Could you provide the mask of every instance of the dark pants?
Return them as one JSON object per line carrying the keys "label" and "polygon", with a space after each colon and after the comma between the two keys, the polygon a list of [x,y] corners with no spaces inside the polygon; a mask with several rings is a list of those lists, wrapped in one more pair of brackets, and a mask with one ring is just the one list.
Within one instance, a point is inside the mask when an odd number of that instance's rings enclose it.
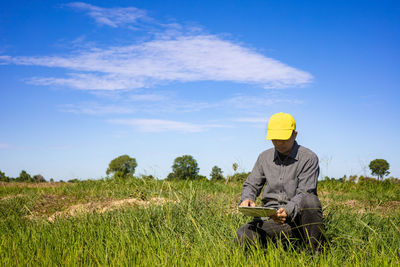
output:
{"label": "dark pants", "polygon": [[290,238],[296,238],[302,241],[307,246],[314,250],[318,249],[324,238],[322,233],[323,227],[323,221],[321,204],[317,196],[312,194],[306,194],[300,203],[300,210],[293,222],[281,224],[282,225],[277,224],[271,219],[266,221],[259,218],[256,218],[251,222],[244,225],[237,230],[237,243],[242,244],[251,245],[258,241],[265,246],[267,243],[267,238],[275,241],[278,237],[283,240],[287,240]]}

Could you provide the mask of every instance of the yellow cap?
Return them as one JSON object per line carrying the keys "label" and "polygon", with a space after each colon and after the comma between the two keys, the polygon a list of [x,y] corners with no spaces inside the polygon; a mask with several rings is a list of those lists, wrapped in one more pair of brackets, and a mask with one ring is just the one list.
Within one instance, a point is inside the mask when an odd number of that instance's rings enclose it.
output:
{"label": "yellow cap", "polygon": [[271,116],[268,123],[268,127],[266,139],[269,140],[275,139],[278,140],[287,140],[291,137],[292,133],[296,128],[296,124],[294,119],[293,118],[290,114],[280,112],[275,114]]}

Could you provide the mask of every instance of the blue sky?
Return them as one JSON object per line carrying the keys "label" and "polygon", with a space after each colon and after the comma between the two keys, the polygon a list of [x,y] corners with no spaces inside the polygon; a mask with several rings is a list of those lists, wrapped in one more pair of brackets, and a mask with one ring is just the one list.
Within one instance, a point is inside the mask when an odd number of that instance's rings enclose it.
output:
{"label": "blue sky", "polygon": [[126,153],[138,160],[137,174],[151,174],[163,179],[170,172],[173,160],[178,156],[190,154],[197,160],[201,174],[208,176],[213,165],[221,167],[225,174],[233,174],[232,163],[237,162],[241,171],[250,171],[259,153],[273,145],[265,139],[267,119],[276,112],[290,112],[297,122],[299,143],[313,150],[320,158],[321,174],[337,177],[354,174],[369,175],[368,164],[372,159],[385,158],[390,164],[391,175],[400,177],[399,134],[400,5],[399,1],[101,1],[79,2],[57,1],[17,1],[0,2],[0,97],[1,101],[0,124],[0,170],[15,178],[23,170],[57,180],[98,178],[104,177],[108,162],[118,156]]}

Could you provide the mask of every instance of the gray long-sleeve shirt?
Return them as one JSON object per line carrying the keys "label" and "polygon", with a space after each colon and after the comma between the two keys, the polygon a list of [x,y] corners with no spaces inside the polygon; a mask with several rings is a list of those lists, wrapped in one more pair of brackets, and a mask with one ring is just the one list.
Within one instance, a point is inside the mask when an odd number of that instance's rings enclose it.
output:
{"label": "gray long-sleeve shirt", "polygon": [[283,206],[290,220],[294,220],[299,211],[299,205],[302,198],[305,194],[309,193],[317,195],[317,183],[319,172],[318,158],[315,153],[308,149],[299,145],[295,142],[294,146],[289,156],[283,162],[279,157],[277,151],[273,148],[266,150],[260,154],[251,173],[244,183],[242,193],[241,200],[250,199],[254,201],[259,195],[265,184],[265,188],[262,197],[263,205],[266,207],[279,208]]}

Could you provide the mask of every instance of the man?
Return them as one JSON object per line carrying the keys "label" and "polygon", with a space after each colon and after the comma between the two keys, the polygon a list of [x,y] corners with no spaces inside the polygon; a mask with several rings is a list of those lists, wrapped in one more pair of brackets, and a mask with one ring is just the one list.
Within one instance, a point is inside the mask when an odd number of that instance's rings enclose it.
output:
{"label": "man", "polygon": [[265,245],[268,239],[274,240],[280,237],[298,237],[313,250],[317,250],[323,238],[322,233],[323,221],[321,205],[317,195],[317,181],[319,173],[318,157],[310,150],[297,144],[295,140],[297,136],[296,124],[291,114],[281,113],[273,114],[268,123],[267,140],[272,140],[274,148],[269,149],[260,154],[251,173],[244,183],[242,193],[240,206],[256,206],[255,201],[264,186],[265,188],[262,197],[263,206],[277,209],[277,212],[269,218],[256,218],[251,222],[244,225],[237,230],[237,241],[240,243],[253,244],[258,241]]}

